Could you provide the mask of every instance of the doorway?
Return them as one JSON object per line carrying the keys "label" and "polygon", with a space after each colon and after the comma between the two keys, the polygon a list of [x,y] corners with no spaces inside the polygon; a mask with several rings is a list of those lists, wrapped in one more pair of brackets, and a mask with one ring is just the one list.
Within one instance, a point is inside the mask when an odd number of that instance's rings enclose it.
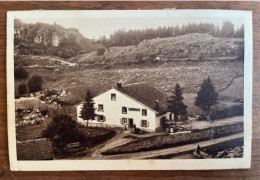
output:
{"label": "doorway", "polygon": [[128,120],[128,125],[131,130],[133,127],[133,120],[134,119],[130,118]]}

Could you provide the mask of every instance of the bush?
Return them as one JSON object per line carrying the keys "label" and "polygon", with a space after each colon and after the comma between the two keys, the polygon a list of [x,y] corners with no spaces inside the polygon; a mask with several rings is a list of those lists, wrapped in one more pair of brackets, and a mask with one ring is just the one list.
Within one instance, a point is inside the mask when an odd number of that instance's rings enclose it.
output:
{"label": "bush", "polygon": [[86,137],[86,143],[87,141],[86,145],[90,147],[100,144],[112,138],[116,134],[115,130],[110,130],[106,133],[102,134],[91,137]]}
{"label": "bush", "polygon": [[137,59],[139,61],[143,61],[144,55],[141,53],[137,53],[135,57],[135,59]]}
{"label": "bush", "polygon": [[207,115],[205,114],[200,114],[196,120],[199,121],[204,121],[208,120],[207,117]]}
{"label": "bush", "polygon": [[42,90],[42,84],[43,80],[41,76],[35,75],[33,75],[29,80],[27,85],[29,89],[29,91],[30,93],[40,91]]}
{"label": "bush", "polygon": [[46,97],[53,96],[51,95],[56,95],[57,94],[57,90],[47,90],[46,95]]}
{"label": "bush", "polygon": [[104,55],[104,54],[106,50],[105,48],[98,48],[97,53],[98,56]]}
{"label": "bush", "polygon": [[14,72],[15,79],[26,79],[28,76],[28,74],[26,70],[22,67],[19,67],[15,69]]}
{"label": "bush", "polygon": [[219,108],[213,111],[211,115],[211,118],[212,120],[219,119],[227,118],[237,116],[241,116],[243,115],[243,111],[244,109],[243,104],[239,105],[235,105],[230,107]]}
{"label": "bush", "polygon": [[133,128],[133,133],[136,134],[143,134],[143,132],[139,127],[138,129],[134,123]]}
{"label": "bush", "polygon": [[53,122],[52,123],[48,125],[47,130],[43,131],[42,135],[44,138],[48,138],[53,142],[54,146],[54,152],[57,153],[61,153],[65,152],[65,146],[70,143],[76,142],[80,142],[83,146],[87,143],[85,135],[80,132],[77,127],[77,125],[75,121],[73,121],[71,117],[67,115],[58,115],[53,118]]}
{"label": "bush", "polygon": [[23,83],[19,85],[18,88],[19,95],[26,94],[27,92],[27,85]]}

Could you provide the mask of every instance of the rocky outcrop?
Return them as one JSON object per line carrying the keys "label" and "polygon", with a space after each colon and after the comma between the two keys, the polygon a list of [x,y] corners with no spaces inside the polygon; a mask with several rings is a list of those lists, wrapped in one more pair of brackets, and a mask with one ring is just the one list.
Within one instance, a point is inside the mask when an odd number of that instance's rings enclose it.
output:
{"label": "rocky outcrop", "polygon": [[53,32],[52,35],[51,44],[55,47],[59,46],[60,42],[62,38],[62,36],[58,35],[58,33],[57,32]]}
{"label": "rocky outcrop", "polygon": [[39,35],[36,35],[35,39],[34,37],[34,42],[39,44],[40,43],[44,42],[43,41],[43,36],[38,34]]}
{"label": "rocky outcrop", "polygon": [[[78,55],[82,53],[87,53],[98,50],[99,45],[94,42],[86,38],[80,33],[75,29],[71,28],[67,29],[59,25],[55,24],[51,25],[51,24],[40,23],[32,24],[25,24],[20,21],[16,20],[15,23],[14,38],[15,36],[15,51],[22,55],[31,55],[29,54],[38,55],[51,55],[58,56],[64,58],[70,58]],[[62,46],[59,45],[63,42]]]}
{"label": "rocky outcrop", "polygon": [[244,146],[239,146],[234,148],[232,148],[234,149],[230,148],[227,150],[222,151],[218,152],[216,156],[213,158],[239,158],[243,157],[244,150]]}

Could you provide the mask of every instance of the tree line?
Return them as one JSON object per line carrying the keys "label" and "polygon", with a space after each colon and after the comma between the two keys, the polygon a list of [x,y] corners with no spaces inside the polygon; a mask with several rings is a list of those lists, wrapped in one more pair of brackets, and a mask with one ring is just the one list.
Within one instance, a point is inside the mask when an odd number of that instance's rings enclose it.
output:
{"label": "tree line", "polygon": [[234,25],[231,21],[224,21],[221,27],[217,26],[212,23],[201,23],[197,24],[193,23],[189,23],[181,26],[161,27],[155,28],[157,29],[150,28],[143,30],[130,30],[126,31],[122,29],[116,31],[108,38],[105,36],[100,37],[97,41],[97,43],[101,44],[106,47],[135,45],[145,40],[157,38],[175,37],[178,36],[193,33],[200,33],[207,34],[211,35],[215,37],[238,38],[244,38],[244,25],[236,29]]}

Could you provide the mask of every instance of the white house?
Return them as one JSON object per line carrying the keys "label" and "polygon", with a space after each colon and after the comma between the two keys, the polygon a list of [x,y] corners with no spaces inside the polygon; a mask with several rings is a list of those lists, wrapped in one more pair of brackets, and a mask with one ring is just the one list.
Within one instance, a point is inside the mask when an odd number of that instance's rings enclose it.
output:
{"label": "white house", "polygon": [[[149,131],[158,131],[162,129],[162,124],[165,119],[169,119],[170,114],[167,110],[167,100],[169,97],[164,93],[144,83],[138,83],[123,85],[121,83],[117,83],[117,86],[110,89],[103,93],[99,94],[95,97],[93,99],[95,103],[96,113],[97,115],[95,120],[89,121],[89,124],[98,126],[99,125],[120,126],[126,128],[132,128],[134,124],[138,127],[144,130]],[[77,105],[77,114],[78,122],[82,124],[86,124],[86,121],[80,118],[80,112],[83,104]]]}

